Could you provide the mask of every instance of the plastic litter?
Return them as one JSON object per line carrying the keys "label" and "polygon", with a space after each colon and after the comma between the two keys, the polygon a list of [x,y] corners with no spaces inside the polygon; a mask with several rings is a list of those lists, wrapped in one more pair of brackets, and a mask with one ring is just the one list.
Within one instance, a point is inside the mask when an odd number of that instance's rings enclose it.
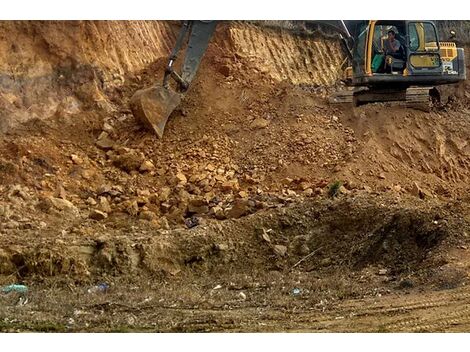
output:
{"label": "plastic litter", "polygon": [[28,292],[28,288],[26,285],[16,284],[13,284],[9,285],[2,287],[2,292],[5,293],[15,292],[22,293],[26,293]]}
{"label": "plastic litter", "polygon": [[302,290],[298,288],[294,288],[293,290],[292,288],[292,295],[297,296],[295,295],[300,295],[301,291]]}
{"label": "plastic litter", "polygon": [[101,283],[88,289],[87,293],[104,293],[108,291],[109,287],[110,286],[106,283]]}
{"label": "plastic litter", "polygon": [[17,303],[15,304],[18,306],[22,306],[26,305],[29,301],[28,297],[22,295],[19,299]]}

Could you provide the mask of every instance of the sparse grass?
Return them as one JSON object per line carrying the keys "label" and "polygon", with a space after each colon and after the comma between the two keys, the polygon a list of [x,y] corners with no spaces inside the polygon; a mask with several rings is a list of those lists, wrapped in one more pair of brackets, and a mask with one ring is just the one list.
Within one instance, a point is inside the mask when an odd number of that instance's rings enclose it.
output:
{"label": "sparse grass", "polygon": [[30,322],[26,323],[22,322],[10,322],[0,321],[0,332],[18,331],[22,332],[23,331],[46,332],[66,332],[67,328],[61,324],[50,322]]}
{"label": "sparse grass", "polygon": [[377,328],[376,333],[387,333],[392,332],[384,325],[379,325]]}
{"label": "sparse grass", "polygon": [[340,181],[336,181],[329,185],[328,194],[331,198],[335,197],[338,195],[340,187],[342,186],[342,182]]}

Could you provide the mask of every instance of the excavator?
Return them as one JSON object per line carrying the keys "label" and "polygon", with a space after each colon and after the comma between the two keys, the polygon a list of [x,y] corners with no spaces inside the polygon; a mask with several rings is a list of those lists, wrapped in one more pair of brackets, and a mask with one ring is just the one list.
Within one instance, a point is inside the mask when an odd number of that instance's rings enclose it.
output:
{"label": "excavator", "polygon": [[[390,20],[357,20],[355,21],[305,21],[306,27],[316,25],[323,26],[338,34],[347,56],[346,61],[348,65],[343,72],[343,80],[350,88],[336,93],[330,97],[330,102],[335,103],[359,105],[375,102],[405,102],[407,107],[427,110],[433,99],[438,99],[438,93],[435,86],[458,83],[466,79],[464,51],[451,41],[440,41],[436,26],[433,21]],[[209,43],[215,31],[218,21],[184,21],[171,54],[164,74],[163,83],[139,90],[131,97],[130,106],[135,117],[162,138],[167,120],[172,112],[181,103],[181,99],[194,79]],[[387,37],[391,32],[400,45],[395,44],[399,49],[394,52],[387,51]],[[174,63],[186,42],[185,56],[179,73],[174,67]],[[177,84],[174,90],[170,85],[170,78]],[[451,39],[455,36],[455,32],[451,31]]]}

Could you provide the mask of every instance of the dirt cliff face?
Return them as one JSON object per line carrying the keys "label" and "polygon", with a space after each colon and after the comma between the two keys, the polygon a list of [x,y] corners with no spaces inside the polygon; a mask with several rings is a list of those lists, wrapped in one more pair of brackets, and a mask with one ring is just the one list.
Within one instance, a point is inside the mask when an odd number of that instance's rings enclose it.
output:
{"label": "dirt cliff face", "polygon": [[228,27],[228,40],[225,41],[227,52],[234,53],[255,67],[261,73],[277,81],[286,81],[296,84],[304,84],[322,86],[330,86],[336,84],[341,74],[340,66],[344,59],[344,54],[341,49],[339,41],[318,37],[312,37],[296,35],[285,29],[265,28],[252,25],[239,24]]}
{"label": "dirt cliff face", "polygon": [[0,103],[2,110],[0,128],[3,132],[10,126],[34,118],[43,119],[57,114],[71,114],[83,111],[85,106],[93,106],[110,109],[106,96],[107,90],[114,86],[123,84],[125,75],[139,71],[160,57],[167,56],[174,39],[174,32],[170,23],[156,21],[150,22],[141,21],[129,22],[103,21],[69,21],[65,22],[57,21],[8,21],[0,23],[1,35],[0,52],[3,58],[0,63],[1,80],[0,85]]}
{"label": "dirt cliff face", "polygon": [[[2,33],[0,51],[4,59],[0,61],[1,78],[0,91],[1,97],[0,102],[3,112],[0,127],[3,132],[10,126],[34,118],[47,118],[56,114],[70,114],[85,110],[88,105],[111,110],[106,94],[115,87],[126,85],[126,76],[134,75],[156,61],[167,57],[174,43],[179,24],[160,21],[86,21],[64,22],[57,21],[23,22],[13,21],[0,23]],[[339,76],[339,66],[342,60],[339,44],[334,41],[311,40],[291,35],[286,31],[239,24],[231,26],[222,26],[214,41],[223,51],[223,55],[228,57],[235,54],[255,71],[278,82],[284,80],[297,84],[333,85]]]}

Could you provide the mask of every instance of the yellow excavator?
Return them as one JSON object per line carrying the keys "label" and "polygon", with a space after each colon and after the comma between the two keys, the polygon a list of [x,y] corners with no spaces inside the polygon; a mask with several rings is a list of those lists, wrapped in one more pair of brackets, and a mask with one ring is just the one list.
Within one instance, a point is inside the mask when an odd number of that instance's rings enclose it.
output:
{"label": "yellow excavator", "polygon": [[[345,82],[351,89],[338,92],[329,99],[334,103],[351,103],[355,106],[373,102],[403,101],[412,108],[427,109],[432,99],[439,97],[435,86],[457,83],[466,79],[464,51],[451,41],[440,41],[434,21],[386,20],[357,21],[304,21],[307,25],[319,24],[330,28],[339,34],[348,57],[349,66],[343,72]],[[152,130],[161,138],[168,118],[173,110],[180,104],[182,95],[186,92],[196,75],[200,63],[216,28],[218,21],[184,21],[166,68],[163,83],[137,91],[131,99],[131,109],[135,117]],[[180,73],[174,69],[175,60],[187,40],[186,50]],[[176,90],[170,87],[170,77],[176,82]],[[455,36],[455,32],[451,32],[451,36]]]}

